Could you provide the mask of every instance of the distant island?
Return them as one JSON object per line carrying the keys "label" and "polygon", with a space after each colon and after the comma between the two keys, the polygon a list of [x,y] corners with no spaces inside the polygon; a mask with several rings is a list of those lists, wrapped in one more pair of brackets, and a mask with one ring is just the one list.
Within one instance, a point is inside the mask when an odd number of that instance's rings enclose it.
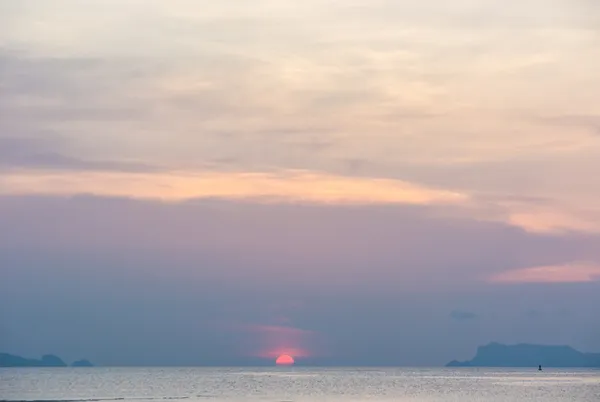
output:
{"label": "distant island", "polygon": [[[40,359],[31,359],[5,353],[0,353],[0,367],[68,367],[68,365],[60,358],[54,355],[45,355]],[[92,363],[84,359],[75,362],[70,366],[74,367],[93,367]]]}
{"label": "distant island", "polygon": [[71,367],[94,367],[94,366],[90,361],[86,359],[81,359],[83,360],[78,360],[72,363]]}
{"label": "distant island", "polygon": [[472,360],[463,362],[453,361],[447,364],[446,367],[538,367],[539,364],[543,367],[570,368],[600,368],[600,353],[582,353],[568,346],[549,346],[528,344],[506,345],[494,342],[478,348],[476,356]]}

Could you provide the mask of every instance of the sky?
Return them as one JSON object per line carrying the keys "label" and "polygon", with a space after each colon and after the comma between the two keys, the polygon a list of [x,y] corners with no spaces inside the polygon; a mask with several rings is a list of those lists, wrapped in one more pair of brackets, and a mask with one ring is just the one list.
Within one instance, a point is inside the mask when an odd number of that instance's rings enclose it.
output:
{"label": "sky", "polygon": [[299,364],[435,366],[474,356],[477,346],[494,341],[508,343],[568,344],[582,351],[600,351],[600,178],[600,10],[596,0],[458,0],[441,2],[436,0],[222,0],[218,2],[191,0],[0,0],[0,351],[34,357],[53,352],[70,361],[84,357],[102,365],[270,365],[282,352],[294,356]]}

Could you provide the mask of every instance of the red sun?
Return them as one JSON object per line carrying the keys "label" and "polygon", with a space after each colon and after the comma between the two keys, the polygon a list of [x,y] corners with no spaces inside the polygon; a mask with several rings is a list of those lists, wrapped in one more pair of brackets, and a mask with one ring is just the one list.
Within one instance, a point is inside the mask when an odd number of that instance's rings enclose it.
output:
{"label": "red sun", "polygon": [[281,366],[290,366],[294,364],[295,362],[292,356],[283,354],[285,355],[280,355],[276,360],[276,365]]}

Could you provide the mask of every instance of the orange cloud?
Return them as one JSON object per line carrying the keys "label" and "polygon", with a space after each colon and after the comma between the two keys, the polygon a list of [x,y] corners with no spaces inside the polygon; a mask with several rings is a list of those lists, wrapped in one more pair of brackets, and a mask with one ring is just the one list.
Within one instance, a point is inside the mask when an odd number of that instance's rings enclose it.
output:
{"label": "orange cloud", "polygon": [[34,171],[11,173],[0,178],[0,193],[11,194],[69,195],[86,194],[172,201],[208,198],[239,199],[252,199],[267,202],[289,202],[335,204],[414,204],[418,205],[460,203],[467,200],[468,196],[462,193],[431,188],[398,180],[339,176],[317,172],[284,170],[276,173],[252,172],[180,172],[153,174],[145,173],[99,172],[56,172]]}
{"label": "orange cloud", "polygon": [[571,197],[571,193],[564,196],[555,196],[545,195],[541,197],[536,197],[508,200],[500,198],[490,202],[484,198],[480,199],[476,198],[469,204],[472,218],[501,222],[533,234],[554,235],[567,235],[571,233],[600,234],[600,211],[594,202],[594,198],[586,197]]}
{"label": "orange cloud", "polygon": [[520,269],[505,272],[495,275],[490,278],[490,282],[499,283],[580,283],[600,281],[600,265],[589,263],[570,263],[570,264],[551,266],[543,266]]}
{"label": "orange cloud", "polygon": [[600,233],[600,221],[594,213],[592,216],[581,216],[576,213],[568,211],[541,209],[536,210],[511,213],[508,220],[511,225],[523,228],[525,230],[532,233],[540,233],[559,234],[572,231],[590,233]]}

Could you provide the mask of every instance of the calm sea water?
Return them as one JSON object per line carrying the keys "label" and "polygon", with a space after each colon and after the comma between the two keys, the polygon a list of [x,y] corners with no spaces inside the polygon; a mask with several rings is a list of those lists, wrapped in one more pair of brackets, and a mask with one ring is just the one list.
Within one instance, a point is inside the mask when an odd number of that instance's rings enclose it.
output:
{"label": "calm sea water", "polygon": [[119,400],[140,402],[147,401],[275,401],[476,401],[497,402],[534,401],[552,402],[559,401],[600,401],[600,371],[551,370],[540,373],[534,370],[452,369],[316,369],[300,368],[252,369],[164,368],[81,368],[77,369],[0,369],[0,400],[21,400],[114,401]]}

